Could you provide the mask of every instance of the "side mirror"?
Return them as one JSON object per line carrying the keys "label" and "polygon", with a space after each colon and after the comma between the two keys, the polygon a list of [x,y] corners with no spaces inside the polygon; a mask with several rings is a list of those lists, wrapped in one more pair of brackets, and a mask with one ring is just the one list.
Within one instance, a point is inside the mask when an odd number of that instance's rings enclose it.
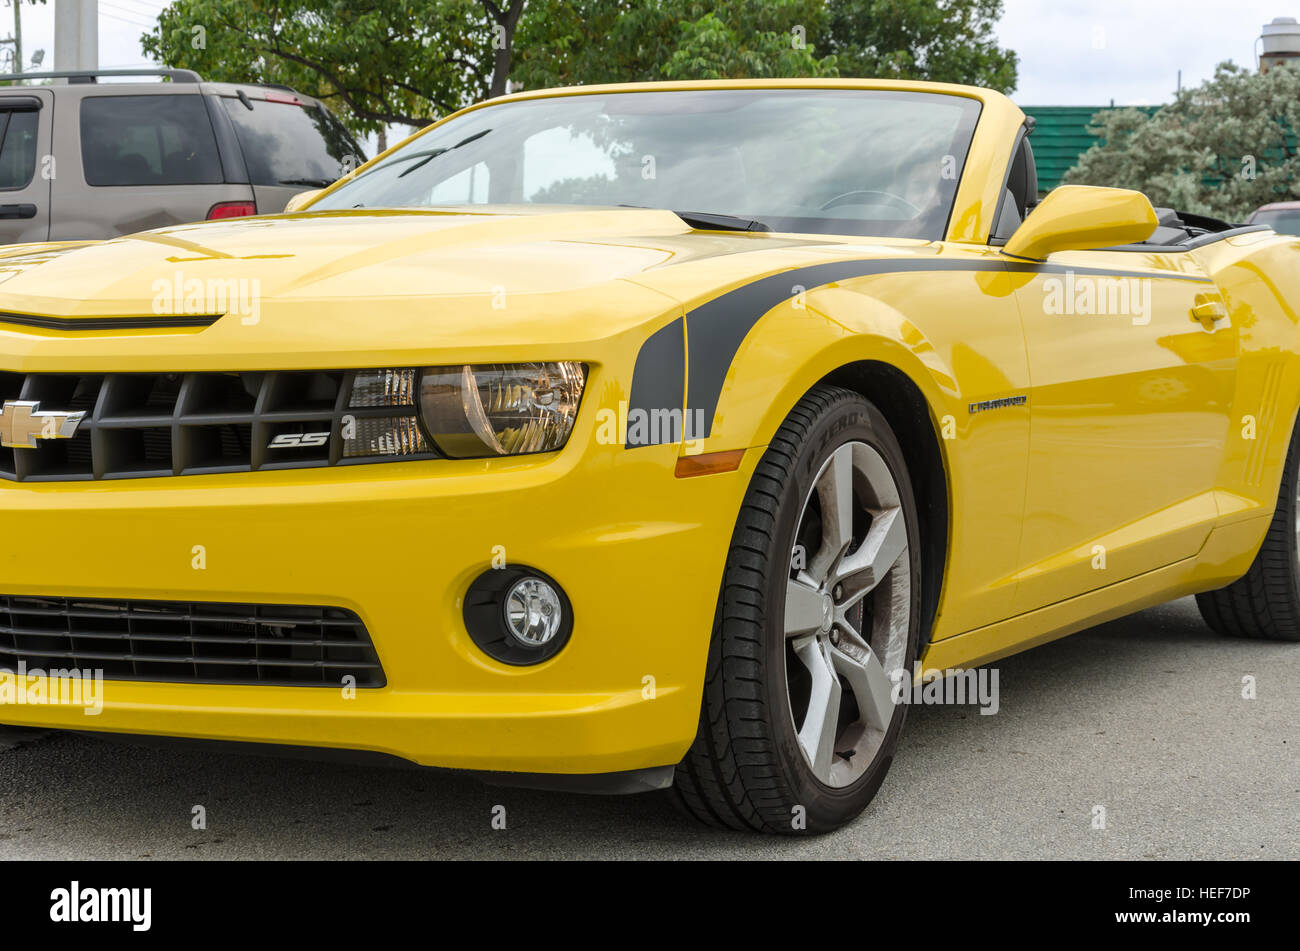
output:
{"label": "side mirror", "polygon": [[284,213],[289,213],[297,211],[317,198],[324,189],[315,189],[301,192],[299,192],[290,198],[284,209]]}
{"label": "side mirror", "polygon": [[1091,250],[1144,241],[1152,236],[1158,225],[1158,217],[1148,198],[1140,192],[1123,189],[1072,185],[1064,185],[1050,192],[1018,228],[1003,249],[1007,255],[1033,260],[1042,260],[1054,252],[1069,250]]}

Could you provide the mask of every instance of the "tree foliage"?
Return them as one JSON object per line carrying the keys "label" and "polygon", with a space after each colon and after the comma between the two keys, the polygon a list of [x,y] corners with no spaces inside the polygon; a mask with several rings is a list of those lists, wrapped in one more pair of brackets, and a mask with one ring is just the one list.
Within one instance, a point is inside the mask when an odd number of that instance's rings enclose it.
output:
{"label": "tree foliage", "polygon": [[1103,140],[1085,153],[1064,179],[1069,183],[1132,188],[1145,192],[1155,205],[1239,222],[1264,203],[1300,199],[1300,151],[1297,147],[1297,133],[1300,129],[1300,69],[1275,68],[1264,75],[1226,62],[1217,68],[1214,77],[1197,87],[1183,90],[1172,103],[1150,114],[1134,109],[1113,110],[1095,115],[1091,131]]}
{"label": "tree foliage", "polygon": [[835,59],[824,50],[829,8],[823,0],[672,0],[553,0],[541,3],[531,0],[519,38],[517,80],[526,87],[681,79],[836,76]]}
{"label": "tree foliage", "polygon": [[160,13],[155,29],[141,38],[144,53],[170,66],[193,69],[213,81],[282,83],[328,102],[355,132],[370,132],[391,124],[423,125],[432,118],[506,90],[512,34],[525,0],[362,0],[178,0]]}
{"label": "tree foliage", "polygon": [[1016,87],[1018,60],[1016,52],[998,46],[994,31],[1003,11],[1002,0],[833,0],[829,3],[828,52],[836,55],[842,75],[898,78],[960,83],[988,87],[1008,94]]}
{"label": "tree foliage", "polygon": [[520,0],[175,0],[141,42],[147,55],[170,66],[194,69],[212,80],[283,83],[328,102],[355,132],[369,132],[393,123],[416,125],[511,88],[671,79],[824,76],[884,76],[982,84],[1008,92],[1015,85],[1016,55],[997,46],[993,31],[1002,9],[999,0]]}

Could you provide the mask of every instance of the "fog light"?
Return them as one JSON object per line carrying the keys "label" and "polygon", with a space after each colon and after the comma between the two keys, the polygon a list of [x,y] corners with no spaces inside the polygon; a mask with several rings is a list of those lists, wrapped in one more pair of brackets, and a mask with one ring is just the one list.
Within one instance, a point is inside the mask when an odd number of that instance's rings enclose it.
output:
{"label": "fog light", "polygon": [[509,566],[484,572],[468,587],[463,604],[463,616],[467,631],[477,646],[492,658],[507,664],[522,666],[537,664],[558,654],[568,641],[573,625],[573,611],[567,596],[555,580],[535,569],[524,566]]}
{"label": "fog light", "polygon": [[514,637],[527,646],[532,647],[546,644],[558,633],[563,616],[563,608],[557,593],[547,582],[535,577],[529,577],[515,583],[510,589],[505,599],[504,610],[507,626]]}

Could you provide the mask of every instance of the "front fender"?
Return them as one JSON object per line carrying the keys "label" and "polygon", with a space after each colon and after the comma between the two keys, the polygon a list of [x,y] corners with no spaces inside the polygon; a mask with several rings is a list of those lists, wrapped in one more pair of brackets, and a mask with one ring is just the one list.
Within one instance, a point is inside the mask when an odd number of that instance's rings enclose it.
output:
{"label": "front fender", "polygon": [[[788,275],[777,275],[796,291],[754,319],[722,376],[720,392],[704,438],[686,441],[683,451],[705,453],[766,447],[800,397],[839,368],[868,360],[887,364],[907,376],[928,405],[949,484],[951,552],[944,596],[934,634],[936,640],[1006,617],[1014,592],[1019,537],[1006,529],[1021,522],[1025,497],[1029,431],[1029,406],[1015,401],[1029,392],[1029,376],[1020,317],[1007,274],[970,256],[963,267],[933,268],[871,274],[801,291]],[[688,416],[700,417],[691,395],[702,392],[701,375],[716,374],[717,339],[705,338],[697,307],[685,316]],[[981,412],[978,404],[1002,400],[995,411]]]}

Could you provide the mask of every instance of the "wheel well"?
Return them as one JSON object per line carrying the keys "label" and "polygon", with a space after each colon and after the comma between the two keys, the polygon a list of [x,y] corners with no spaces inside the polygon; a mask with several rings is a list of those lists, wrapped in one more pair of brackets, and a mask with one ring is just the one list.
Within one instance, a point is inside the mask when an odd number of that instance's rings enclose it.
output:
{"label": "wheel well", "polygon": [[909,471],[918,510],[922,545],[922,647],[929,643],[939,602],[948,551],[949,501],[948,488],[938,436],[926,400],[917,386],[901,370],[884,363],[868,361],[842,366],[821,381],[857,392],[876,406],[885,417],[899,442]]}

